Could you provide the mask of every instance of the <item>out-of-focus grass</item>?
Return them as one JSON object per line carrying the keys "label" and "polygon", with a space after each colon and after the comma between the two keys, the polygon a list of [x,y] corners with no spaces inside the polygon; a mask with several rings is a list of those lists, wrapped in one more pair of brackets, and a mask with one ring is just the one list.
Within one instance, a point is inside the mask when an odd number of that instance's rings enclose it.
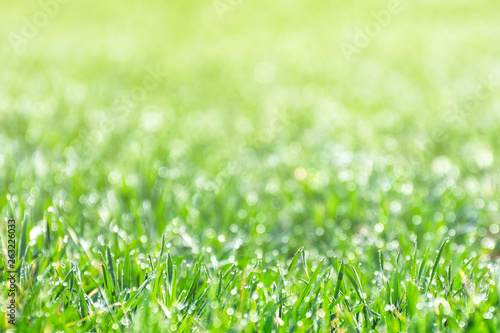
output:
{"label": "out-of-focus grass", "polygon": [[[39,2],[2,4],[0,55],[0,180],[2,217],[16,217],[19,233],[24,215],[30,247],[19,264],[18,331],[130,331],[188,330],[369,331],[498,331],[500,324],[498,314],[499,195],[500,43],[499,6],[493,1],[400,2],[401,10],[355,54],[347,58],[341,45],[354,44],[359,34],[389,2],[242,1],[221,17],[212,2],[71,1],[62,5],[26,39],[23,30],[42,10]],[[2,289],[0,311],[5,312],[6,294]],[[7,230],[2,223],[1,243],[4,250]],[[449,238],[441,253],[434,253]],[[0,261],[5,277],[5,260]]]}

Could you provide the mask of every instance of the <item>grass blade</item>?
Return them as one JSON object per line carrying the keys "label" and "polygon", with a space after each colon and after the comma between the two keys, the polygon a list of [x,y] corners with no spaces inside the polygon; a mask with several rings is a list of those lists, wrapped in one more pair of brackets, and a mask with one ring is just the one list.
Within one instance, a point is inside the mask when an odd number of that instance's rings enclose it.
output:
{"label": "grass blade", "polygon": [[125,290],[130,289],[131,283],[131,261],[130,254],[127,243],[125,243],[124,265],[123,270],[123,287]]}
{"label": "grass blade", "polygon": [[295,305],[296,310],[298,311],[305,298],[309,293],[311,289],[313,284],[314,284],[325,259],[323,258],[319,263],[318,265],[312,274],[310,279],[308,283],[302,293],[300,297]]}
{"label": "grass blade", "polygon": [[344,273],[343,274],[344,268],[344,266],[342,262],[340,268],[337,278],[337,280],[336,285],[334,293],[334,299],[336,300],[338,297],[340,291],[340,287],[343,279]]}
{"label": "grass blade", "polygon": [[441,245],[439,249],[438,253],[434,262],[433,268],[432,268],[429,281],[427,286],[426,289],[427,290],[428,290],[432,282],[438,266],[440,260],[443,253],[445,247],[449,240],[449,238],[447,238]]}
{"label": "grass blade", "polygon": [[300,254],[303,253],[303,247],[302,247],[298,249],[289,265],[287,269],[287,273],[285,279],[288,280],[296,263],[298,260]]}

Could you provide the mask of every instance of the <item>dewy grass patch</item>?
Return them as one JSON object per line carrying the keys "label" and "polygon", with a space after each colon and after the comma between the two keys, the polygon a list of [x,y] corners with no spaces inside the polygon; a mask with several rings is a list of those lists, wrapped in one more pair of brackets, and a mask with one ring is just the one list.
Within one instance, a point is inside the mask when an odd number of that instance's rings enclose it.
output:
{"label": "dewy grass patch", "polygon": [[[473,3],[402,2],[403,10],[386,15],[392,3],[382,0],[370,3],[226,1],[231,7],[221,20],[212,0],[199,3],[154,1],[149,3],[87,0],[62,3],[22,48],[12,49],[8,36],[21,30],[25,21],[55,1],[4,4],[0,24],[6,47],[0,49],[3,70],[0,79],[0,295],[0,332],[394,332],[499,332],[500,292],[499,123],[497,12],[487,0]],[[355,30],[379,18],[381,26],[366,45],[346,62],[341,46]]]}

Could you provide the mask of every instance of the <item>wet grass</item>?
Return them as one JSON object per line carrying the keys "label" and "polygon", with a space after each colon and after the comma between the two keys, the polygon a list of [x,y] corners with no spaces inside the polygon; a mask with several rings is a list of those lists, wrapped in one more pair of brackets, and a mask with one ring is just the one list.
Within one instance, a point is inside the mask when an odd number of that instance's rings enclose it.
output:
{"label": "wet grass", "polygon": [[[498,189],[500,185],[499,98],[500,85],[497,10],[493,2],[457,3],[409,2],[358,52],[347,59],[340,46],[355,41],[357,32],[374,19],[372,13],[389,7],[385,2],[343,4],[321,1],[314,7],[302,1],[242,2],[220,17],[212,2],[194,4],[153,1],[149,4],[87,1],[66,3],[20,46],[5,38],[0,53],[5,75],[0,76],[0,209],[3,216],[17,219],[17,332],[159,332],[163,331],[398,332],[496,332],[500,331],[499,246],[500,218]],[[7,37],[23,32],[23,24],[41,10],[39,5],[27,3],[6,8],[0,24]],[[7,223],[0,224],[2,290],[0,294],[0,312],[7,312]],[[0,320],[0,332],[9,329],[7,320]]]}

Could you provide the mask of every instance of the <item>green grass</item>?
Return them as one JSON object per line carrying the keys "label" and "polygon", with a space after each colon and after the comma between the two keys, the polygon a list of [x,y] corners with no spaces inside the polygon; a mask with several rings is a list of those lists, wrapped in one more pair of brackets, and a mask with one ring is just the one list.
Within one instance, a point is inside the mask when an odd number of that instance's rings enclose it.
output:
{"label": "green grass", "polygon": [[[346,60],[340,46],[354,41],[357,31],[373,20],[372,13],[388,8],[388,2],[278,1],[243,1],[220,17],[212,2],[120,1],[75,0],[59,6],[55,14],[18,47],[11,43],[13,34],[22,34],[23,25],[41,10],[37,2],[2,4],[0,60],[4,64],[0,82],[0,228],[1,260],[0,313],[7,312],[7,216],[17,220],[17,332],[160,332],[164,331],[235,332],[498,332],[500,328],[500,212],[499,208],[500,166],[500,80],[498,6],[494,1],[402,2],[402,10],[356,54]],[[10,329],[6,320],[0,320],[0,332]]]}

